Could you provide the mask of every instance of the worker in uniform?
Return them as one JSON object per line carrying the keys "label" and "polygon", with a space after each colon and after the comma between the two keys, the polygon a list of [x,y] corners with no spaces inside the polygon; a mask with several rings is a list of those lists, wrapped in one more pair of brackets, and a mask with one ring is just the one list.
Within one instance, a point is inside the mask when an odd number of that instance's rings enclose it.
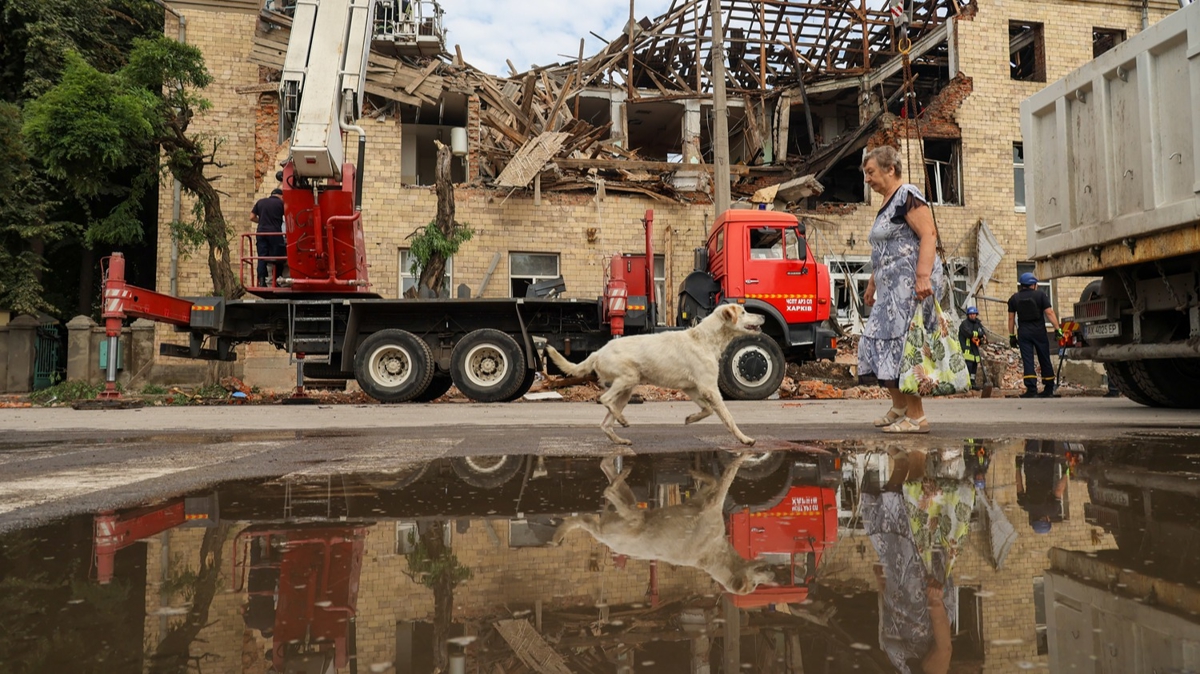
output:
{"label": "worker in uniform", "polygon": [[978,309],[971,305],[967,310],[967,318],[960,323],[958,334],[960,343],[970,376],[972,388],[979,390],[980,386],[977,376],[977,372],[981,359],[981,345],[986,342],[985,330],[978,316]]}
{"label": "worker in uniform", "polygon": [[1045,329],[1047,319],[1053,326],[1057,336],[1062,337],[1061,326],[1046,294],[1037,287],[1039,282],[1033,273],[1025,272],[1018,278],[1019,290],[1008,299],[1008,325],[1011,347],[1020,349],[1023,366],[1023,380],[1026,390],[1020,397],[1030,398],[1039,396],[1037,388],[1037,377],[1034,360],[1035,355],[1040,366],[1043,387],[1040,397],[1053,397],[1055,384],[1055,374],[1050,354],[1049,337]]}
{"label": "worker in uniform", "polygon": [[270,281],[283,274],[286,260],[270,260],[262,258],[283,258],[287,255],[285,237],[273,235],[284,231],[284,205],[281,188],[275,188],[268,197],[258,200],[252,208],[251,221],[257,224],[257,233],[272,235],[256,237],[256,247],[259,258],[257,265],[257,278],[260,287],[270,287]]}
{"label": "worker in uniform", "polygon": [[1045,440],[1026,440],[1023,454],[1016,456],[1016,479],[1017,503],[1028,515],[1029,526],[1037,534],[1049,534],[1053,524],[1064,521],[1063,503],[1071,471],[1069,458],[1058,453],[1061,443]]}

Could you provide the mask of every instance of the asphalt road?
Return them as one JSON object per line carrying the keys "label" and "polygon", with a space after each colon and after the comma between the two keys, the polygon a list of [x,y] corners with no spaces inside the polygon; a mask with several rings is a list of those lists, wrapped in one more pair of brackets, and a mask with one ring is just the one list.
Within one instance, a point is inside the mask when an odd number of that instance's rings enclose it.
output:
{"label": "asphalt road", "polygon": [[[597,428],[604,409],[590,403],[530,402],[513,404],[461,404],[322,406],[168,407],[115,411],[76,411],[68,408],[3,410],[0,414],[0,531],[30,526],[76,513],[131,506],[232,480],[344,473],[388,473],[437,457],[487,454],[604,455],[618,450]],[[730,403],[731,412],[745,433],[758,439],[758,450],[815,440],[856,440],[927,445],[958,444],[964,439],[1033,438],[1083,441],[1132,434],[1200,435],[1200,412],[1149,409],[1120,398],[931,400],[926,409],[934,431],[928,436],[884,436],[869,424],[888,407],[881,401],[763,401]],[[687,401],[631,405],[625,413],[633,427],[619,431],[634,442],[632,452],[677,452],[740,447],[713,416],[690,427],[681,423],[696,407]]]}

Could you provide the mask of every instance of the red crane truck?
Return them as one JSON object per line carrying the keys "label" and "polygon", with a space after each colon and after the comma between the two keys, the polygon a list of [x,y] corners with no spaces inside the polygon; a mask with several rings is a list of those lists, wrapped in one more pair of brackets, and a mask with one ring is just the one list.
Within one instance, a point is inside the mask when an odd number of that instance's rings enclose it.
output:
{"label": "red crane truck", "polygon": [[[586,356],[617,336],[660,330],[655,313],[651,211],[645,216],[646,252],[613,256],[603,297],[593,301],[550,297],[563,287],[535,288],[531,297],[500,299],[385,299],[370,290],[361,217],[361,175],[366,146],[364,130],[352,124],[361,111],[366,56],[370,46],[370,4],[334,0],[297,6],[280,88],[282,133],[291,139],[291,154],[281,173],[286,233],[243,235],[243,253],[256,236],[284,236],[289,277],[245,288],[261,300],[228,300],[218,297],[180,298],[125,284],[123,258],[115,253],[106,266],[103,315],[109,340],[106,397],[115,397],[117,342],[124,319],[140,317],[171,324],[191,337],[188,346],[162,344],[162,355],[197,359],[234,360],[236,343],[269,342],[304,364],[305,375],[316,378],[355,379],[366,393],[382,402],[431,401],[454,385],[468,397],[479,402],[511,401],[526,393],[542,363],[534,343],[543,339],[572,359]],[[679,323],[684,327],[724,303],[736,302],[769,318],[761,336],[741,338],[722,359],[721,389],[731,398],[762,399],[777,391],[786,363],[831,358],[837,353],[834,332],[821,326],[829,317],[831,291],[827,267],[814,261],[806,243],[804,226],[793,215],[759,210],[733,210],[719,216],[681,289]],[[254,271],[258,261],[283,262],[283,257],[262,258],[249,253],[241,258],[242,280],[261,283]],[[358,133],[358,166],[343,161],[343,132]]]}

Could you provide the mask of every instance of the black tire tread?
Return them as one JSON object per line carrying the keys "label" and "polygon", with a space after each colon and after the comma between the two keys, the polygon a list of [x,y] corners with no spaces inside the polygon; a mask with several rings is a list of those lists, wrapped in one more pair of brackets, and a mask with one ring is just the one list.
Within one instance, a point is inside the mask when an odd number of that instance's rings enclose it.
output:
{"label": "black tire tread", "polygon": [[[524,380],[524,352],[518,341],[502,331],[487,328],[470,332],[456,343],[451,355],[451,375],[454,383],[464,395],[477,402],[503,402],[520,388]],[[520,368],[522,377],[514,377],[507,387],[488,392],[484,395],[473,391],[470,382],[460,381],[461,366],[460,357],[465,355],[465,351],[477,341],[489,340],[503,343],[506,339],[515,350],[510,359],[513,369]]]}
{"label": "black tire tread", "polygon": [[[355,358],[355,379],[366,394],[384,404],[409,402],[422,393],[428,386],[434,375],[434,369],[432,352],[427,343],[411,333],[403,330],[390,329],[372,333],[358,348]],[[378,344],[388,340],[401,340],[408,346],[416,348],[423,356],[423,366],[417,374],[417,383],[400,393],[391,394],[376,387],[367,374],[367,359]]]}
{"label": "black tire tread", "polygon": [[465,457],[451,457],[450,462],[452,470],[462,481],[471,486],[483,489],[492,489],[502,486],[519,474],[524,464],[521,455],[506,455],[507,462],[493,473],[482,474],[475,471],[470,467]]}
{"label": "black tire tread", "polygon": [[[768,335],[760,334],[742,336],[732,341],[722,355],[719,367],[718,388],[725,399],[740,400],[763,400],[778,391],[786,372],[786,360],[782,351],[777,342]],[[748,391],[739,387],[732,374],[733,365],[731,361],[733,353],[745,343],[750,341],[758,342],[769,353],[773,360],[773,374],[768,383],[756,391]]]}
{"label": "black tire tread", "polygon": [[1107,375],[1119,391],[1127,398],[1134,402],[1145,406],[1158,407],[1162,406],[1149,397],[1136,383],[1126,367],[1121,363],[1112,362],[1104,364]]}

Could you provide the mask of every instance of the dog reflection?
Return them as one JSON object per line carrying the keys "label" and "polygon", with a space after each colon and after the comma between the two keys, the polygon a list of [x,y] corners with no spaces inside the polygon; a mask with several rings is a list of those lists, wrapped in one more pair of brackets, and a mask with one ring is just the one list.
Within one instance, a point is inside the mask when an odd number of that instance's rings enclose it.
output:
{"label": "dog reflection", "polygon": [[632,469],[627,468],[617,475],[614,458],[605,459],[601,465],[611,485],[603,493],[609,504],[601,515],[588,514],[569,517],[561,524],[554,537],[557,546],[572,529],[583,529],[615,552],[635,559],[664,561],[671,564],[702,569],[731,593],[741,595],[752,593],[759,584],[772,583],[775,579],[767,564],[743,559],[727,540],[723,510],[724,500],[740,466],[748,455],[742,454],[726,468],[719,483],[712,476],[693,471],[692,475],[698,486],[697,492],[683,504],[648,510],[639,509],[634,494],[625,481]]}

